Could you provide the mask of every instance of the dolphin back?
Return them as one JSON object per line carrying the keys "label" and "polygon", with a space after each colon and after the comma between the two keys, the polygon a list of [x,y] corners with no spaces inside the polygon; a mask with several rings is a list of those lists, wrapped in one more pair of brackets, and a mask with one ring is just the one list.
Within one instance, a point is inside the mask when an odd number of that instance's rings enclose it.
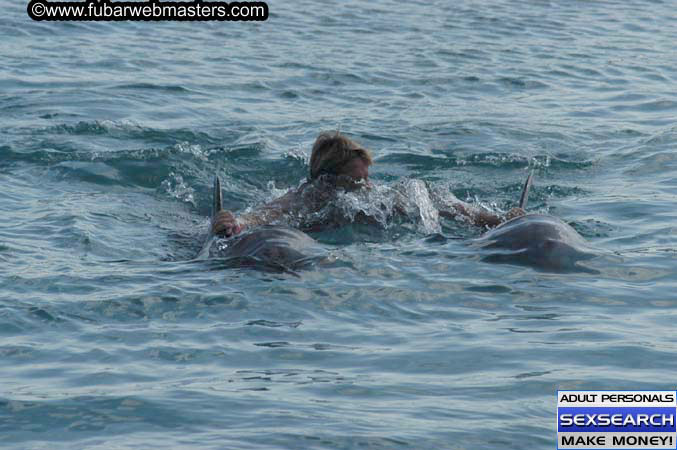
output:
{"label": "dolphin back", "polygon": [[258,227],[226,239],[217,237],[209,252],[209,257],[223,259],[226,266],[233,268],[251,268],[266,271],[284,272],[296,275],[296,270],[309,268],[315,263],[325,261],[328,255],[325,249],[316,241],[306,234],[298,230],[284,226],[267,225]]}
{"label": "dolphin back", "polygon": [[[579,265],[579,261],[589,259],[595,255],[592,249],[581,235],[569,225],[556,217],[542,214],[528,214],[511,219],[503,223],[473,241],[473,245],[481,249],[482,259],[489,262],[525,265],[541,270],[562,272],[575,271],[589,271]],[[526,209],[529,193],[532,183],[534,171],[531,171],[524,184],[519,201],[519,208]]]}
{"label": "dolphin back", "polygon": [[[213,235],[211,230],[199,257],[224,259],[227,266],[235,268],[244,267],[294,273],[294,270],[307,267],[316,261],[326,259],[326,251],[316,241],[306,234],[298,230],[284,226],[275,226],[267,225],[261,226],[229,238],[225,238]],[[213,188],[212,219],[223,210],[223,204],[221,184],[219,177],[215,175]]]}
{"label": "dolphin back", "polygon": [[588,270],[577,263],[592,258],[598,253],[591,248],[582,236],[568,224],[553,216],[540,214],[528,214],[510,220],[487,232],[479,238],[474,240],[473,245],[479,248],[482,255],[482,259],[488,262],[504,263],[530,266],[541,270],[559,272],[587,272]]}

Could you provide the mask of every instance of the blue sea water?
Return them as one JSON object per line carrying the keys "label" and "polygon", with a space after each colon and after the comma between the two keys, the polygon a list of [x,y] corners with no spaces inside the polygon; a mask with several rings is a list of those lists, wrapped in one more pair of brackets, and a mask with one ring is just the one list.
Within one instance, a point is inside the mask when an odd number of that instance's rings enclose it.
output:
{"label": "blue sea water", "polygon": [[[541,449],[555,446],[555,393],[557,389],[675,389],[677,368],[677,93],[677,15],[672,1],[331,1],[270,1],[267,22],[63,22],[33,22],[26,14],[26,2],[0,0],[0,447],[11,448],[363,448]],[[222,175],[226,208],[239,212],[275,197],[305,179],[310,148],[319,131],[339,129],[372,150],[372,180],[383,187],[419,181],[501,212],[515,205],[528,170],[536,171],[529,209],[563,218],[609,257],[591,262],[595,272],[553,273],[519,265],[487,263],[466,244],[482,230],[448,221],[364,228],[355,225],[314,235],[335,257],[336,263],[292,275],[228,268],[217,260],[195,259],[207,229],[213,174]]]}

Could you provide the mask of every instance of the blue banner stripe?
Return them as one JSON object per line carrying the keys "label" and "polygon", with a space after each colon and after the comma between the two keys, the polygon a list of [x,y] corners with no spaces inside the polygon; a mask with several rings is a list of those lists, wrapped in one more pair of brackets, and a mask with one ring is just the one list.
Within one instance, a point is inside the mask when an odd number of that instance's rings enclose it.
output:
{"label": "blue banner stripe", "polygon": [[[673,407],[558,407],[558,432],[564,432],[677,432],[677,408]],[[613,425],[615,421],[625,424],[628,416],[632,416],[635,424],[639,423],[639,418],[647,419],[641,425],[633,425],[631,421],[626,425]],[[583,424],[578,424],[581,419]],[[578,421],[574,421],[577,417]]]}

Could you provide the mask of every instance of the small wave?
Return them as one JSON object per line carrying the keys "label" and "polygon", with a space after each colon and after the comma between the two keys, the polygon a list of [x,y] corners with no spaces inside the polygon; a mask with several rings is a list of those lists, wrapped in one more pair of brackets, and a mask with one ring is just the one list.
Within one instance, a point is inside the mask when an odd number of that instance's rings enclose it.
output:
{"label": "small wave", "polygon": [[666,130],[656,134],[652,136],[646,141],[645,145],[653,145],[672,144],[677,143],[677,126],[674,126]]}
{"label": "small wave", "polygon": [[251,320],[246,323],[247,326],[261,326],[265,327],[274,328],[285,327],[294,329],[299,327],[302,323],[301,321],[291,322],[285,322],[273,321],[262,319],[256,320]]}
{"label": "small wave", "polygon": [[597,238],[608,237],[618,228],[608,223],[593,219],[589,219],[584,221],[577,221],[569,223],[578,233],[587,238]]}
{"label": "small wave", "polygon": [[535,168],[548,168],[569,170],[582,169],[591,167],[595,161],[587,160],[577,161],[565,159],[558,156],[545,154],[532,156],[527,156],[511,153],[487,152],[463,155],[459,154],[448,155],[444,158],[434,156],[405,153],[394,153],[381,158],[378,162],[407,165],[415,170],[426,170],[443,168],[466,167],[488,167],[513,169],[530,167]]}
{"label": "small wave", "polygon": [[148,148],[96,151],[89,151],[61,148],[47,148],[19,150],[9,146],[0,147],[2,155],[0,162],[22,161],[27,162],[52,164],[65,162],[69,163],[82,162],[106,162],[104,163],[151,161],[170,158],[174,156],[190,156],[205,162],[227,153],[233,153],[222,147],[205,148],[200,145],[184,141],[165,147],[152,147]]}
{"label": "small wave", "polygon": [[159,90],[167,92],[182,92],[189,93],[194,92],[180,85],[161,85],[149,83],[132,83],[130,84],[124,84],[112,86],[111,89],[120,89],[143,90]]}
{"label": "small wave", "polygon": [[659,112],[672,111],[677,109],[677,102],[669,100],[655,100],[653,101],[645,102],[623,105],[618,105],[611,108],[612,110],[619,111],[653,112]]}
{"label": "small wave", "polygon": [[80,121],[74,124],[61,124],[34,131],[35,133],[52,134],[92,135],[112,134],[117,133],[142,132],[147,130],[135,123],[130,121],[121,121],[97,120],[92,122]]}
{"label": "small wave", "polygon": [[241,370],[236,371],[233,375],[234,381],[241,383],[243,382],[268,383],[299,384],[305,385],[315,383],[325,383],[332,382],[341,384],[354,382],[357,378],[353,377],[337,372],[318,369],[285,368],[283,369]]}
{"label": "small wave", "polygon": [[677,155],[675,155],[671,149],[667,151],[654,152],[642,157],[630,167],[624,170],[625,174],[638,176],[639,175],[643,176],[664,173],[672,173],[677,165]]}
{"label": "small wave", "polygon": [[96,120],[94,121],[82,121],[72,124],[60,124],[40,129],[29,129],[30,134],[37,135],[63,135],[86,136],[102,136],[125,140],[132,139],[148,142],[173,143],[183,141],[202,144],[218,144],[219,140],[204,132],[185,129],[159,129],[146,127],[132,121],[124,120],[117,121],[107,120]]}
{"label": "small wave", "polygon": [[64,161],[53,166],[53,169],[63,176],[75,178],[80,181],[106,185],[119,184],[124,176],[115,168],[102,162]]}
{"label": "small wave", "polygon": [[505,86],[513,88],[528,89],[545,89],[549,87],[546,83],[536,80],[528,79],[524,78],[510,77],[502,77],[497,80],[500,84]]}

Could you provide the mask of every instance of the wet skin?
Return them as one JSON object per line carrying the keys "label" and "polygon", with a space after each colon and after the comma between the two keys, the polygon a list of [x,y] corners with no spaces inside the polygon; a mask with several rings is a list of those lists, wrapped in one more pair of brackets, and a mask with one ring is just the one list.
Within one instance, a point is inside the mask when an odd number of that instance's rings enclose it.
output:
{"label": "wet skin", "polygon": [[[355,157],[336,172],[336,186],[348,190],[355,190],[369,185],[368,181],[369,173],[368,169],[369,165],[360,157]],[[221,211],[214,216],[212,220],[212,233],[218,235],[228,237],[238,234],[246,229],[247,225],[239,222],[235,216],[229,211]]]}
{"label": "wet skin", "polygon": [[[261,215],[254,214],[244,215],[238,218],[228,211],[221,211],[214,216],[212,222],[212,234],[228,237],[239,234],[247,229],[273,222],[282,215],[290,210],[289,206],[304,188],[303,185],[299,190],[290,192],[269,204],[259,208],[259,212],[266,212]],[[339,169],[327,175],[331,177],[333,187],[349,191],[354,191],[360,189],[368,189],[372,187],[369,181],[369,163],[360,157],[355,157]],[[514,208],[507,213],[504,218],[492,212],[458,201],[447,211],[439,210],[441,216],[455,219],[458,214],[469,218],[474,225],[485,227],[494,227],[505,221],[526,214],[521,208]],[[401,214],[406,215],[406,211],[398,210]]]}

